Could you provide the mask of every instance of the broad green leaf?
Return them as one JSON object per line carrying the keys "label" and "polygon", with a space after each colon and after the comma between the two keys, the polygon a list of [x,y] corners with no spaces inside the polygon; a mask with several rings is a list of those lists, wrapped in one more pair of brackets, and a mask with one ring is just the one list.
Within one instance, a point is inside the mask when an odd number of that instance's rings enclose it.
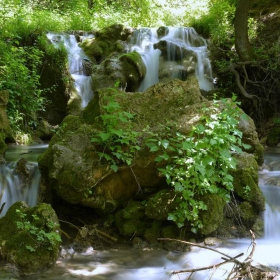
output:
{"label": "broad green leaf", "polygon": [[118,166],[116,165],[111,165],[110,168],[115,172],[119,171],[118,170]]}
{"label": "broad green leaf", "polygon": [[166,150],[169,145],[169,141],[167,140],[163,140],[161,144]]}
{"label": "broad green leaf", "polygon": [[182,144],[182,148],[183,150],[187,150],[193,148],[193,143],[192,143],[188,141],[184,141]]}
{"label": "broad green leaf", "polygon": [[107,141],[111,136],[111,134],[109,133],[108,133],[103,132],[99,133],[99,135],[103,142],[104,140],[104,142]]}

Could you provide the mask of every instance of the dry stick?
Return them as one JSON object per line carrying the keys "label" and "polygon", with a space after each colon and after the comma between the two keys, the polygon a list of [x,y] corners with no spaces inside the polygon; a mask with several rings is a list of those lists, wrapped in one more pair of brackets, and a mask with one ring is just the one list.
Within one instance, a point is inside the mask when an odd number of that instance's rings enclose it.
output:
{"label": "dry stick", "polygon": [[4,202],[1,207],[0,210],[0,215],[3,210],[5,206],[6,202]]}
{"label": "dry stick", "polygon": [[213,251],[224,256],[230,260],[228,261],[232,261],[240,265],[243,263],[239,261],[232,257],[230,257],[230,256],[219,251],[212,248],[207,247],[202,245],[197,244],[186,241],[179,240],[175,239],[165,238],[160,238],[157,240],[166,241],[173,241],[189,245],[205,249]]}
{"label": "dry stick", "polygon": [[[194,269],[180,270],[174,271],[170,274],[172,274],[187,273],[191,272],[191,273],[204,270],[214,269],[228,262],[229,262],[233,261],[229,259],[224,260],[226,261],[216,264],[205,267],[198,268]],[[235,259],[243,255],[244,255],[244,253],[240,253],[240,254],[232,258]],[[222,257],[222,259],[226,259],[224,258]],[[208,249],[207,247],[206,249]]]}

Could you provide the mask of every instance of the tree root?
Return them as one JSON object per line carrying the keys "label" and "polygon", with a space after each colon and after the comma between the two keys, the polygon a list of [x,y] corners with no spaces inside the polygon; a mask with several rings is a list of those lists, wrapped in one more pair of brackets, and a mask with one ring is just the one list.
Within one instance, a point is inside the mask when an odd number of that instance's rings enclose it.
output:
{"label": "tree root", "polygon": [[220,257],[225,261],[212,265],[205,267],[198,268],[192,269],[188,269],[173,271],[171,275],[177,275],[183,273],[190,273],[189,279],[195,272],[212,269],[214,271],[219,267],[227,263],[233,263],[234,265],[232,269],[227,276],[226,280],[277,280],[280,275],[278,271],[274,270],[269,267],[262,265],[258,267],[252,265],[253,257],[256,245],[255,237],[254,233],[250,230],[251,237],[252,241],[251,243],[252,247],[250,253],[243,262],[236,259],[244,254],[242,253],[234,257],[232,257],[217,250],[206,246],[185,241],[167,238],[160,238],[157,240],[166,241],[170,241],[177,242],[188,245],[198,247],[216,252],[224,257]]}

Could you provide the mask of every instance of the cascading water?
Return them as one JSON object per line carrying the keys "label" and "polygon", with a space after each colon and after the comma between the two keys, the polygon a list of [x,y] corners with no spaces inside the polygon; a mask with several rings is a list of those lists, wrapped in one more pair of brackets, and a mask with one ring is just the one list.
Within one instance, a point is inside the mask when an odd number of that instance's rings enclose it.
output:
{"label": "cascading water", "polygon": [[[165,29],[167,34],[159,40],[157,34],[156,29],[143,28],[135,32],[131,40],[132,48],[131,46],[131,51],[136,51],[140,53],[146,66],[147,72],[146,76],[139,89],[139,91],[144,91],[149,87],[159,82],[159,69],[161,52],[154,47],[158,44],[166,43],[167,61],[172,78],[178,78],[184,80],[191,69],[193,67],[201,89],[208,91],[213,88],[213,82],[212,70],[210,60],[208,57],[207,43],[205,39],[198,35],[194,28],[177,28],[169,27]],[[186,54],[188,54],[189,58],[186,58]]]}
{"label": "cascading water", "polygon": [[[13,204],[18,201],[25,201],[31,208],[37,204],[37,199],[41,175],[36,162],[36,157],[41,153],[47,149],[47,145],[39,145],[37,146],[29,146],[28,148],[23,146],[17,147],[9,147],[6,153],[6,157],[7,163],[0,164],[0,207],[5,203],[1,213],[0,212],[0,217],[4,216],[9,208]],[[25,169],[28,174],[23,179],[19,171],[17,173],[17,166],[15,161],[21,157],[23,153],[30,162],[26,162],[26,167]],[[31,148],[32,152],[29,152]]]}
{"label": "cascading water", "polygon": [[35,206],[37,202],[37,197],[40,179],[40,172],[37,166],[34,169],[34,174],[32,174],[32,180],[28,186],[22,188],[22,183],[19,176],[15,172],[15,164],[2,164],[0,167],[0,205],[4,205],[2,204],[5,203],[5,205],[1,213],[0,212],[0,217],[5,215],[7,211],[15,202],[20,201],[24,201],[31,207]]}
{"label": "cascading water", "polygon": [[[83,51],[79,46],[75,35],[64,34],[60,34],[48,33],[47,36],[50,41],[56,46],[58,47],[62,44],[66,49],[68,53],[68,61],[70,74],[74,81],[74,85],[77,92],[80,96],[82,101],[82,108],[86,107],[88,103],[93,97],[92,82],[91,76],[86,73],[84,65],[85,62],[89,61],[89,60]],[[87,36],[84,37],[87,38]]]}
{"label": "cascading water", "polygon": [[138,90],[138,91],[143,92],[149,87],[159,82],[158,76],[159,66],[159,62],[160,50],[154,49],[153,44],[158,42],[157,36],[156,29],[143,28],[139,30],[135,31],[134,35],[131,40],[132,48],[131,46],[131,51],[137,51],[142,57],[142,59],[146,67],[146,73],[145,77]]}
{"label": "cascading water", "polygon": [[[264,213],[264,237],[269,240],[278,239],[280,238],[280,178],[280,174],[279,167],[275,166],[279,160],[279,155],[276,154],[266,155],[266,169],[260,172],[260,186],[264,195],[266,199],[266,209]],[[273,169],[277,168],[277,170]]]}

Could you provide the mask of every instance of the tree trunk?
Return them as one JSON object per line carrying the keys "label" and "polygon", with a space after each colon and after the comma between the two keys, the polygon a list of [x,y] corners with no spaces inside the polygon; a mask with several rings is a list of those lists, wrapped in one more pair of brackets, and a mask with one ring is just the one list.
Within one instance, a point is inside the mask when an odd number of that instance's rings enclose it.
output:
{"label": "tree trunk", "polygon": [[250,7],[251,1],[252,0],[237,0],[237,4],[235,14],[235,47],[240,60],[244,62],[245,61],[249,61],[253,59],[253,54],[252,47],[249,41],[248,34],[248,12]]}

